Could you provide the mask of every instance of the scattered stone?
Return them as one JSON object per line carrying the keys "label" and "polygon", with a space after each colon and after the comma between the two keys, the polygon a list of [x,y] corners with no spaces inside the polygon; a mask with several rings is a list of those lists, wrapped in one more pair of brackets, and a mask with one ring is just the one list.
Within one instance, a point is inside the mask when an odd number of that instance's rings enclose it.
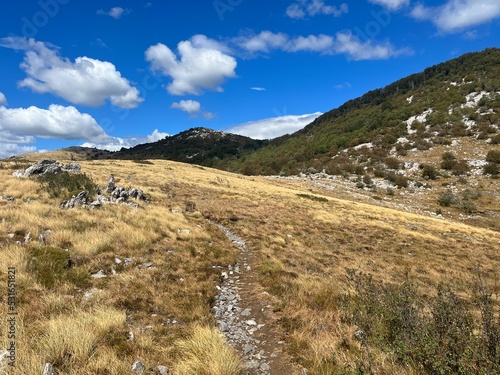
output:
{"label": "scattered stone", "polygon": [[3,375],[5,370],[6,369],[9,357],[9,351],[5,350],[1,350],[0,353],[0,374],[2,374]]}
{"label": "scattered stone", "polygon": [[62,168],[62,165],[58,163],[54,160],[48,159],[44,159],[39,161],[25,170],[22,177],[27,177],[32,175],[55,174],[61,172]]}
{"label": "scattered stone", "polygon": [[82,301],[83,303],[87,303],[91,301],[94,297],[94,294],[100,290],[96,288],[93,288],[85,292],[84,293],[82,297]]}
{"label": "scattered stone", "polygon": [[63,169],[69,172],[75,173],[79,173],[81,172],[81,168],[80,164],[74,163],[68,163],[64,165]]}
{"label": "scattered stone", "polygon": [[135,336],[133,332],[131,330],[128,334],[127,340],[129,341],[133,341],[135,338]]}
{"label": "scattered stone", "polygon": [[86,191],[81,191],[77,196],[73,196],[70,200],[62,202],[60,207],[62,208],[60,209],[66,209],[73,208],[77,206],[85,206],[87,205],[88,197],[89,193]]}
{"label": "scattered stone", "polygon": [[270,367],[269,364],[265,363],[263,363],[260,365],[260,369],[263,371],[267,371],[266,372],[270,371]]}
{"label": "scattered stone", "polygon": [[366,338],[366,333],[362,330],[360,329],[356,331],[354,335],[355,337],[358,341],[364,341]]}
{"label": "scattered stone", "polygon": [[169,372],[169,368],[165,366],[161,365],[158,365],[156,368],[157,371],[159,375],[167,375]]}
{"label": "scattered stone", "polygon": [[146,368],[143,362],[138,360],[132,364],[132,370],[134,373],[141,374],[146,370]]}
{"label": "scattered stone", "polygon": [[243,316],[250,316],[251,314],[251,309],[247,309],[249,308],[246,309],[241,312],[242,317]]}
{"label": "scattered stone", "polygon": [[54,369],[52,364],[50,363],[45,363],[43,370],[43,375],[54,375]]}
{"label": "scattered stone", "polygon": [[103,272],[105,271],[101,270],[96,273],[91,275],[93,278],[98,279],[105,278],[108,276]]}
{"label": "scattered stone", "polygon": [[255,349],[253,345],[247,344],[246,343],[243,347],[243,351],[245,355],[249,354],[251,352]]}
{"label": "scattered stone", "polygon": [[247,325],[252,326],[256,326],[257,324],[255,320],[247,320],[246,323]]}
{"label": "scattered stone", "polygon": [[114,262],[116,262],[114,263],[118,265],[122,263],[122,260],[116,257],[115,256]]}
{"label": "scattered stone", "polygon": [[111,174],[110,174],[107,185],[106,190],[108,193],[112,193],[115,189],[115,180],[113,175]]}

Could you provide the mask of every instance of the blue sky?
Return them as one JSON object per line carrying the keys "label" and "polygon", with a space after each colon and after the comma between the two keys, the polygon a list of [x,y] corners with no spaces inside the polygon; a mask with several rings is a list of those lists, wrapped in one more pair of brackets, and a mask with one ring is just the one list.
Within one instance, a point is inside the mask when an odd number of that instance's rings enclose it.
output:
{"label": "blue sky", "polygon": [[257,0],[148,0],[4,0],[0,7],[0,157],[73,145],[83,145],[114,150],[156,140],[198,126],[233,132],[257,138],[270,138],[298,130],[319,115],[371,90],[465,53],[500,46],[500,0],[283,0],[274,2]]}

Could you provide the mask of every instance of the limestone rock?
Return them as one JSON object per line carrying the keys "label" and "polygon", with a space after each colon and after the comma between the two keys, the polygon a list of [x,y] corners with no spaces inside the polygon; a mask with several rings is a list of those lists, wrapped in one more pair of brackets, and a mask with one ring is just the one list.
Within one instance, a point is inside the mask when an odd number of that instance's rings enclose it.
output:
{"label": "limestone rock", "polygon": [[60,173],[62,169],[62,165],[58,163],[54,160],[48,159],[44,159],[39,161],[25,170],[24,175],[26,177],[33,175],[50,174]]}
{"label": "limestone rock", "polygon": [[165,366],[161,365],[158,365],[156,368],[157,371],[159,375],[167,375],[169,372],[169,368]]}
{"label": "limestone rock", "polygon": [[45,363],[42,374],[45,375],[54,375],[54,369],[52,364],[50,363]]}
{"label": "limestone rock", "polygon": [[146,369],[146,368],[143,362],[138,360],[132,364],[132,371],[137,374],[142,374]]}

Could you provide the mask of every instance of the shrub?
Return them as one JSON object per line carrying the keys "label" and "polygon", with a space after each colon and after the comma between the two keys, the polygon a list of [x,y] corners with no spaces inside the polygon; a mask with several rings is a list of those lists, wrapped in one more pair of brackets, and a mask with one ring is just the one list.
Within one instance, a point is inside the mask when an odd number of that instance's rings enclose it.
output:
{"label": "shrub", "polygon": [[423,164],[422,166],[421,164],[422,172],[422,177],[426,179],[436,180],[438,173],[436,169],[433,165],[427,164]]}
{"label": "shrub", "polygon": [[453,204],[458,204],[459,202],[459,198],[452,192],[453,191],[449,189],[441,193],[440,197],[438,199],[438,203],[440,206],[447,207],[451,206]]}
{"label": "shrub", "polygon": [[397,174],[392,171],[388,171],[386,175],[386,179],[391,182],[395,185],[400,188],[405,188],[409,185],[408,184],[409,181],[407,177],[401,174]]}
{"label": "shrub", "polygon": [[59,198],[68,199],[82,191],[94,192],[96,190],[97,186],[91,178],[84,173],[69,173],[64,171],[56,174],[46,174],[38,176],[37,180],[48,193],[51,198]]}
{"label": "shrub", "polygon": [[470,215],[471,214],[477,209],[475,204],[470,200],[468,199],[463,199],[460,204],[460,208],[466,213]]}
{"label": "shrub", "polygon": [[500,315],[496,309],[492,295],[482,285],[473,287],[470,290],[475,306],[460,298],[449,285],[442,284],[437,286],[435,297],[425,297],[418,294],[416,284],[408,277],[400,284],[392,284],[377,282],[370,276],[354,270],[347,270],[348,279],[356,292],[345,297],[342,310],[347,321],[359,328],[355,336],[366,347],[376,347],[393,356],[396,361],[410,368],[408,372],[426,374],[495,374],[500,372]]}
{"label": "shrub", "polygon": [[459,160],[455,162],[452,168],[452,171],[454,175],[458,176],[462,176],[467,174],[470,170],[470,168],[466,160]]}
{"label": "shrub", "polygon": [[491,163],[500,164],[500,151],[498,150],[491,150],[487,153],[486,160],[486,161]]}
{"label": "shrub", "polygon": [[490,174],[494,176],[500,174],[500,164],[491,162],[488,162],[483,168],[484,174]]}
{"label": "shrub", "polygon": [[29,258],[27,266],[27,270],[35,276],[36,280],[46,288],[52,288],[58,283],[68,281],[79,287],[88,287],[90,284],[90,275],[85,269],[71,268],[71,260],[68,251],[55,247],[45,246],[43,247],[34,247],[28,249]]}
{"label": "shrub", "polygon": [[442,154],[442,157],[441,168],[447,170],[452,170],[456,161],[456,158],[453,153],[449,152],[446,152]]}

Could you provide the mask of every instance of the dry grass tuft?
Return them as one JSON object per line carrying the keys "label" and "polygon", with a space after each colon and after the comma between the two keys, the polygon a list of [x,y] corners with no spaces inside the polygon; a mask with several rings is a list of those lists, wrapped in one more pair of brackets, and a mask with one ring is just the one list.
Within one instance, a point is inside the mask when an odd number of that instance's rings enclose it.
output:
{"label": "dry grass tuft", "polygon": [[198,326],[193,329],[192,334],[187,338],[178,342],[178,349],[180,352],[180,360],[176,367],[176,372],[180,375],[238,375],[242,373],[242,362],[232,349],[228,347],[220,333],[213,328]]}

